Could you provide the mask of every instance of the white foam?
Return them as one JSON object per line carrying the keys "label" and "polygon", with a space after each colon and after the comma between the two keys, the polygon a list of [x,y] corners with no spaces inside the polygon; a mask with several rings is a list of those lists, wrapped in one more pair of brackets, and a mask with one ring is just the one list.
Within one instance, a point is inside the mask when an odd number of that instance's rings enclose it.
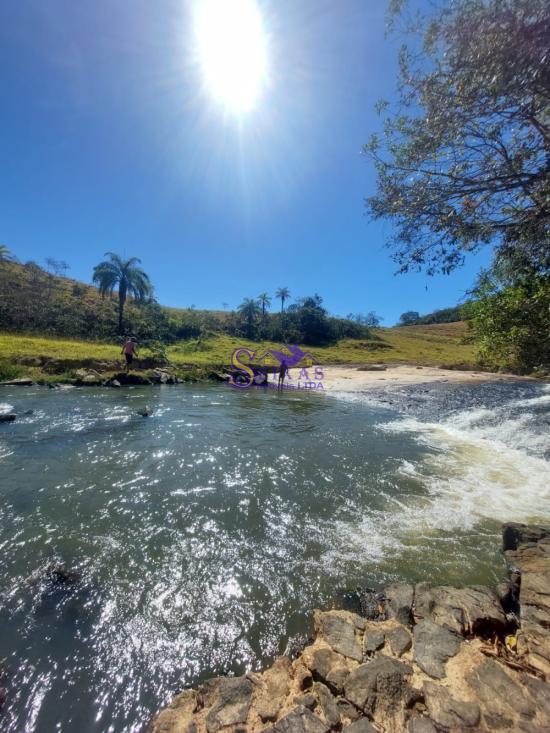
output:
{"label": "white foam", "polygon": [[14,409],[14,406],[10,404],[6,403],[0,403],[0,414],[4,414],[9,413]]}

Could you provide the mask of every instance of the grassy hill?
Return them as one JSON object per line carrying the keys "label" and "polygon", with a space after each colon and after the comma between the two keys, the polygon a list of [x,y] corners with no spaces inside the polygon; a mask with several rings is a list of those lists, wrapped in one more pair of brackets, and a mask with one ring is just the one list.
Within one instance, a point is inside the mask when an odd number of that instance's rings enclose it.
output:
{"label": "grassy hill", "polygon": [[[465,342],[466,326],[462,321],[456,323],[381,329],[376,330],[376,339],[344,339],[331,346],[308,348],[322,364],[410,363],[424,365],[471,368],[475,366],[473,347]],[[6,378],[28,375],[37,378],[56,379],[69,377],[79,365],[98,361],[94,366],[104,372],[116,371],[115,362],[121,362],[120,344],[13,334],[0,333],[0,372]],[[216,369],[230,364],[232,351],[240,347],[263,350],[281,345],[266,341],[256,342],[221,334],[216,334],[206,338],[190,339],[174,343],[167,348],[167,358],[176,370],[196,367],[201,374],[210,369]],[[140,352],[140,358],[150,359],[154,355],[150,349],[144,348]],[[49,360],[57,365],[53,373],[42,365]]]}

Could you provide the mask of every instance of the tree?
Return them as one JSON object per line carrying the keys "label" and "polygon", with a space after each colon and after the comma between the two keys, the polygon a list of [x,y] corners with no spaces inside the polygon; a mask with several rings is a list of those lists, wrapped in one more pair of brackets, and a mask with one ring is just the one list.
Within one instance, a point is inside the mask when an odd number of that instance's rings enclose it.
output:
{"label": "tree", "polygon": [[281,313],[285,312],[284,311],[284,304],[286,300],[290,298],[290,290],[286,287],[280,287],[276,292],[275,297],[281,300]]}
{"label": "tree", "polygon": [[108,252],[104,255],[110,259],[99,263],[94,269],[92,281],[98,285],[102,298],[107,294],[112,295],[114,289],[118,286],[118,328],[119,334],[123,334],[123,316],[124,308],[128,294],[138,301],[143,301],[147,296],[151,296],[153,290],[148,275],[135,265],[141,264],[141,260],[135,257],[126,260],[114,253]]}
{"label": "tree", "polygon": [[[501,256],[513,257],[539,274],[550,270],[550,75],[549,71],[550,3],[546,0],[455,0],[429,16],[420,16],[412,31],[420,33],[422,44],[403,46],[400,55],[399,101],[394,108],[382,101],[377,108],[385,116],[382,139],[375,134],[364,148],[377,170],[377,193],[366,202],[373,218],[393,219],[395,235],[388,243],[402,272],[426,268],[429,274],[447,273],[463,263],[465,254],[491,244]],[[393,0],[398,9],[404,0]]]}
{"label": "tree", "polygon": [[254,337],[255,329],[255,324],[259,311],[259,306],[257,300],[250,298],[245,298],[238,308],[238,312],[244,319],[246,323],[246,335],[250,338]]}
{"label": "tree", "polygon": [[58,276],[65,276],[70,267],[66,261],[61,260],[57,260],[51,257],[45,258],[46,265],[50,271],[52,273]]}
{"label": "tree", "polygon": [[10,251],[8,247],[0,244],[0,263],[2,262],[11,261],[13,258]]}
{"label": "tree", "polygon": [[271,299],[267,293],[261,293],[258,297],[258,302],[261,308],[262,314],[262,319],[265,319],[266,310],[271,304]]}
{"label": "tree", "polygon": [[535,368],[550,370],[550,277],[537,274],[529,276],[519,274],[510,263],[498,259],[491,269],[481,273],[472,294],[474,298],[465,306],[469,327],[476,341],[479,359],[483,364],[492,368],[503,366],[514,371],[527,372]]}
{"label": "tree", "polygon": [[419,320],[420,316],[419,312],[413,311],[408,311],[402,314],[401,314],[398,325],[401,326],[413,325]]}

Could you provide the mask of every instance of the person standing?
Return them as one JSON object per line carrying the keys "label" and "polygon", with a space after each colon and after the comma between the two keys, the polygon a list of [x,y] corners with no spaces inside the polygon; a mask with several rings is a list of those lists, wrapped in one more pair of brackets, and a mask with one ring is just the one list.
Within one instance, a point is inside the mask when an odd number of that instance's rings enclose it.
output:
{"label": "person standing", "polygon": [[130,337],[124,345],[121,353],[125,356],[126,364],[125,372],[128,372],[133,361],[134,357],[137,357],[137,342],[135,337]]}

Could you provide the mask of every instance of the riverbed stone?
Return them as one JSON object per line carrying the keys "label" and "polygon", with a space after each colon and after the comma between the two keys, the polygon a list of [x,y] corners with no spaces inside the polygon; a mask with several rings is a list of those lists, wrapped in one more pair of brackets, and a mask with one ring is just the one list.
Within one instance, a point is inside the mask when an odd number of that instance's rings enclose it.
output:
{"label": "riverbed stone", "polygon": [[412,641],[411,636],[404,626],[399,626],[386,633],[386,638],[390,645],[391,650],[396,656],[400,657],[410,649],[412,645]]}
{"label": "riverbed stone", "polygon": [[322,647],[314,649],[305,649],[303,657],[305,663],[312,674],[315,680],[323,682],[330,688],[339,693],[343,690],[345,682],[349,675],[350,671],[343,657],[327,647]]}
{"label": "riverbed stone", "polygon": [[408,733],[438,733],[433,721],[429,717],[423,716],[417,716],[410,718],[407,729]]}
{"label": "riverbed stone", "polygon": [[332,648],[336,652],[357,661],[362,661],[363,656],[361,647],[355,635],[355,626],[337,614],[329,613],[323,613],[318,616],[319,629],[322,636]]}
{"label": "riverbed stone", "polygon": [[303,706],[297,706],[274,725],[266,729],[264,733],[328,733],[329,727],[319,717]]}
{"label": "riverbed stone", "polygon": [[421,618],[428,619],[441,626],[445,626],[463,635],[479,634],[491,636],[495,633],[504,633],[508,625],[508,620],[496,593],[490,589],[482,586],[474,586],[466,588],[455,588],[448,586],[441,586],[431,587],[426,583],[421,583],[416,585],[414,606],[416,614]]}
{"label": "riverbed stone", "polygon": [[206,715],[205,720],[208,733],[215,733],[221,728],[232,725],[245,723],[251,703],[253,688],[252,682],[244,676],[235,678],[218,678],[205,684],[202,689],[205,707],[210,704],[210,709]]}
{"label": "riverbed stone", "polygon": [[480,708],[476,703],[455,699],[448,688],[443,685],[426,681],[423,687],[426,705],[430,716],[436,724],[452,730],[459,730],[476,727],[480,721]]}
{"label": "riverbed stone", "polygon": [[364,649],[365,647],[365,652],[371,654],[377,651],[383,647],[385,642],[385,635],[383,631],[379,629],[370,628],[366,633],[365,642]]}
{"label": "riverbed stone", "polygon": [[504,670],[503,666],[495,660],[490,659],[475,669],[468,677],[468,682],[478,700],[482,702],[487,713],[494,716],[502,716],[513,720],[517,713],[526,718],[533,718],[536,712],[536,706],[518,683]]}
{"label": "riverbed stone", "polygon": [[405,702],[410,696],[410,687],[408,683],[408,677],[412,672],[412,668],[403,662],[384,656],[379,656],[371,661],[361,665],[351,672],[345,684],[345,697],[376,721],[393,720],[401,716]]}
{"label": "riverbed stone", "polygon": [[414,648],[413,659],[424,672],[435,678],[443,678],[445,674],[445,663],[459,652],[461,642],[460,636],[452,630],[434,623],[424,618],[414,628]]}
{"label": "riverbed stone", "polygon": [[317,697],[320,708],[327,723],[330,728],[333,728],[340,725],[341,719],[337,704],[329,689],[324,684],[316,681],[313,686],[313,692]]}
{"label": "riverbed stone", "polygon": [[377,733],[377,730],[367,718],[363,717],[346,726],[342,728],[342,733]]}
{"label": "riverbed stone", "polygon": [[274,663],[270,669],[266,671],[262,677],[263,685],[256,695],[255,706],[260,718],[264,722],[276,720],[279,713],[289,692],[291,663],[287,657],[279,657]]}
{"label": "riverbed stone", "polygon": [[414,589],[413,585],[405,583],[397,583],[389,585],[385,588],[386,602],[386,611],[388,618],[395,619],[404,625],[409,625],[412,620],[412,609],[414,597]]}

